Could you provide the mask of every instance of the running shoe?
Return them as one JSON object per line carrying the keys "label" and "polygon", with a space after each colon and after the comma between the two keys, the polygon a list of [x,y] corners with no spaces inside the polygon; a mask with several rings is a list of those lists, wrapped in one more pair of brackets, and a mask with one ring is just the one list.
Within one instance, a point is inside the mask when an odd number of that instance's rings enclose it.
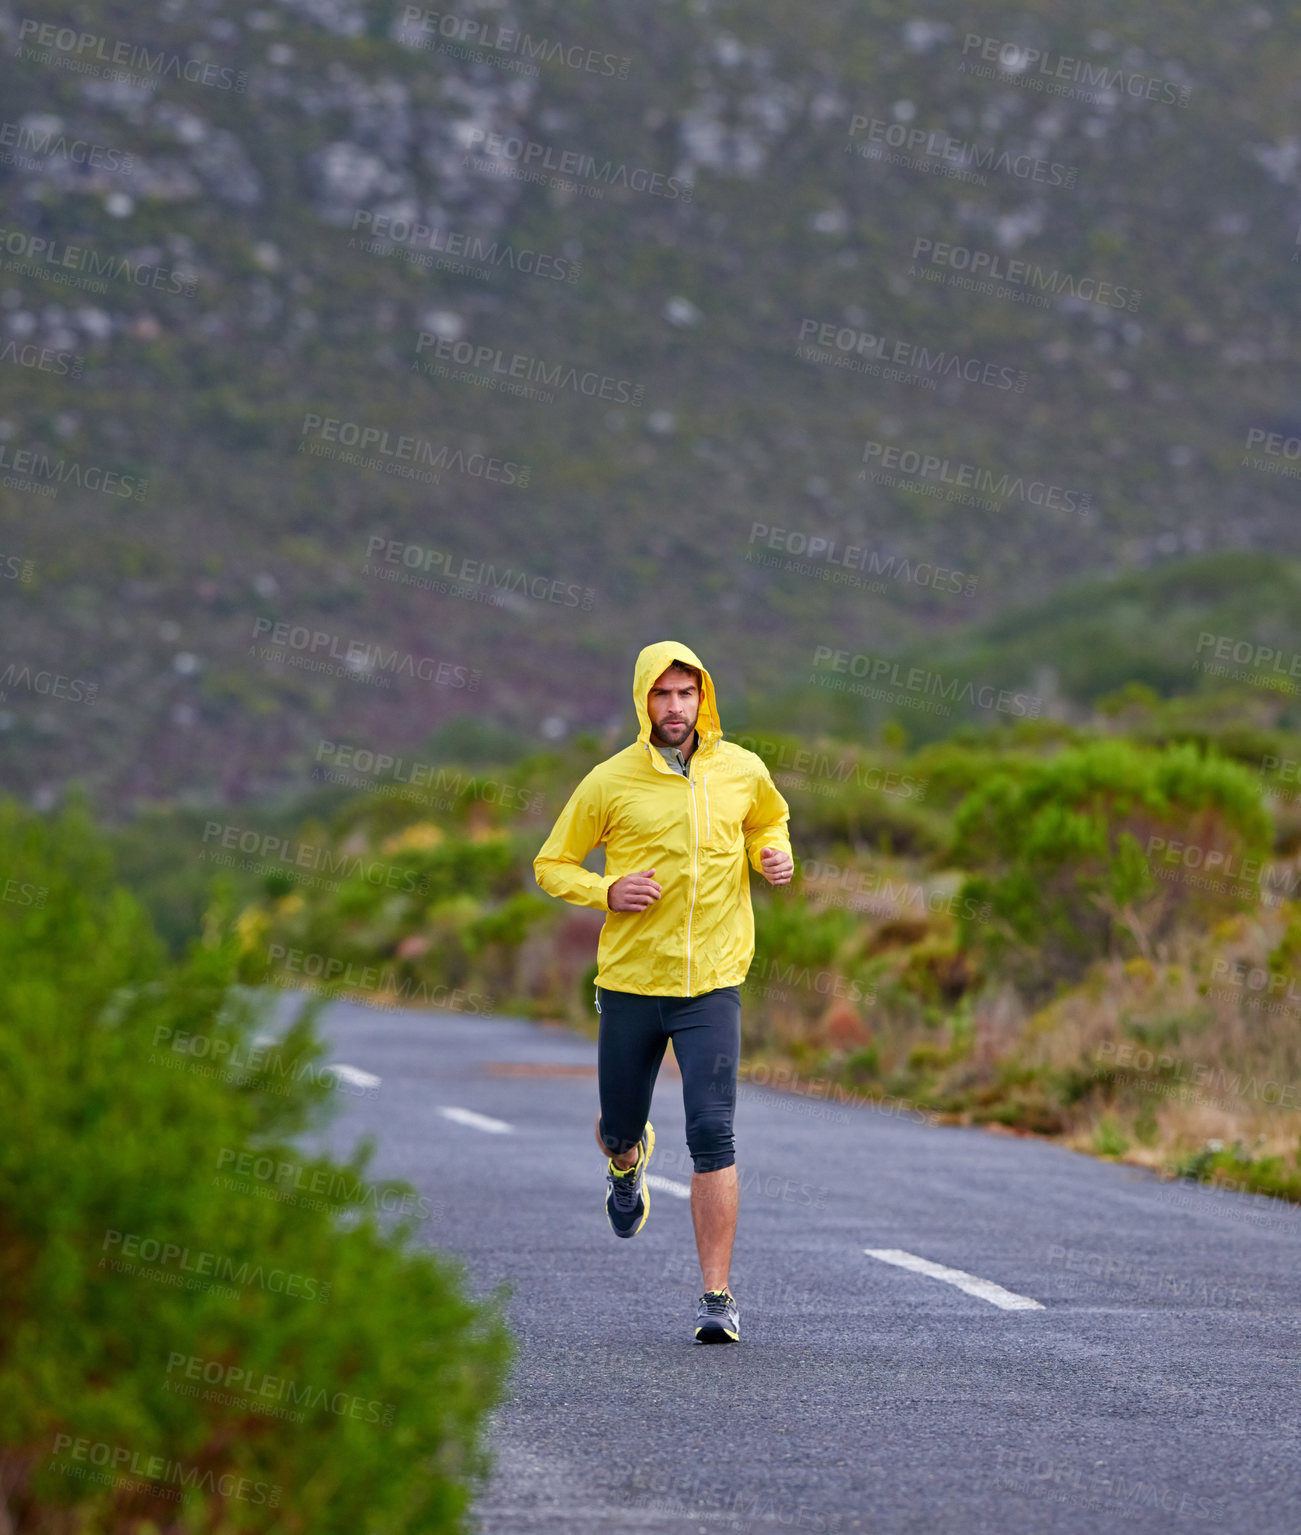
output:
{"label": "running shoe", "polygon": [[649,1211],[649,1191],[645,1181],[645,1170],[654,1149],[656,1135],[649,1120],[639,1144],[639,1157],[633,1167],[625,1171],[617,1170],[612,1160],[608,1161],[607,1180],[606,1211],[610,1226],[615,1235],[622,1238],[630,1238],[636,1235],[644,1224]]}
{"label": "running shoe", "polygon": [[699,1301],[695,1331],[695,1342],[703,1344],[725,1344],[739,1342],[739,1307],[728,1289],[712,1291],[706,1291]]}

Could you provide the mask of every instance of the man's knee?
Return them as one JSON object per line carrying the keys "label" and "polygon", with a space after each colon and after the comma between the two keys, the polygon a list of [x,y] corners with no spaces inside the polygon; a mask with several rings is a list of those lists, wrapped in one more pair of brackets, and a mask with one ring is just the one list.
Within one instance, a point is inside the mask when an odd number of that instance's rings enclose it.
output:
{"label": "man's knee", "polygon": [[720,1113],[715,1109],[711,1112],[689,1114],[686,1127],[688,1147],[692,1157],[694,1170],[701,1173],[718,1171],[735,1163],[735,1155],[732,1112]]}
{"label": "man's knee", "polygon": [[613,1134],[607,1134],[603,1128],[601,1119],[598,1115],[595,1128],[596,1140],[606,1158],[619,1158],[632,1151],[638,1144],[645,1131],[644,1125],[637,1134],[627,1138],[621,1138]]}

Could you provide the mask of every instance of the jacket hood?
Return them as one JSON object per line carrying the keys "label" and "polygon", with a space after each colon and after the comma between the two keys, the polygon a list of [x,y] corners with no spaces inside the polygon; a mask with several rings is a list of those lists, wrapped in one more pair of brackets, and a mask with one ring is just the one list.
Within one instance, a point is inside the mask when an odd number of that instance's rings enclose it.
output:
{"label": "jacket hood", "polygon": [[637,657],[634,674],[634,701],[640,727],[637,742],[649,745],[651,726],[647,703],[650,687],[673,660],[680,660],[698,669],[702,679],[700,711],[696,727],[701,745],[718,740],[722,735],[713,682],[709,672],[690,648],[678,642],[664,641],[645,646]]}

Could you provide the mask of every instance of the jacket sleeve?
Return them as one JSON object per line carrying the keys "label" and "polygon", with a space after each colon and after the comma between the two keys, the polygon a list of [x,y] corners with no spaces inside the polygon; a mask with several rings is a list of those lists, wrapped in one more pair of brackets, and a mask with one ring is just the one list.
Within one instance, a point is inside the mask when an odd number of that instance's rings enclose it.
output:
{"label": "jacket sleeve", "polygon": [[743,822],[746,851],[752,867],[762,874],[761,853],[767,847],[792,852],[788,831],[789,807],[773,782],[766,765],[760,762],[752,804]]}
{"label": "jacket sleeve", "polygon": [[534,872],[538,885],[549,894],[579,905],[608,911],[607,892],[617,876],[596,874],[582,867],[582,863],[589,853],[606,840],[604,795],[590,773],[575,789],[534,861]]}

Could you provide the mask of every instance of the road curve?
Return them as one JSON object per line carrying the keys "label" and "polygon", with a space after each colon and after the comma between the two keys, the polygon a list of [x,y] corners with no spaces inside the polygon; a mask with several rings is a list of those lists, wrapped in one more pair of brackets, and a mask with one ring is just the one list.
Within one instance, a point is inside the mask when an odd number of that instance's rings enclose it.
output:
{"label": "road curve", "polygon": [[1169,1184],[1038,1141],[925,1125],[916,1116],[814,1101],[743,1084],[736,1116],[742,1208],[731,1284],[743,1314],[740,1347],[700,1349],[690,1339],[699,1282],[685,1191],[690,1179],[679,1080],[662,1072],[652,1110],[658,1138],[649,1222],[634,1241],[618,1242],[605,1224],[603,1165],[593,1139],[595,1045],[567,1031],[511,1019],[387,1012],[336,1002],[322,1017],[333,1061],[380,1079],[376,1086],[344,1085],[346,1106],[328,1136],[340,1152],[367,1131],[379,1141],[374,1174],[407,1178],[431,1204],[422,1240],[462,1257],[476,1292],[507,1282],[518,1355],[509,1398],[491,1426],[496,1468],[475,1509],[481,1535],[590,1535],[778,1530],[976,1535],[1212,1530],[1291,1535],[1301,1526],[1301,1397],[1297,1385],[1301,1213],[1274,1202]]}

